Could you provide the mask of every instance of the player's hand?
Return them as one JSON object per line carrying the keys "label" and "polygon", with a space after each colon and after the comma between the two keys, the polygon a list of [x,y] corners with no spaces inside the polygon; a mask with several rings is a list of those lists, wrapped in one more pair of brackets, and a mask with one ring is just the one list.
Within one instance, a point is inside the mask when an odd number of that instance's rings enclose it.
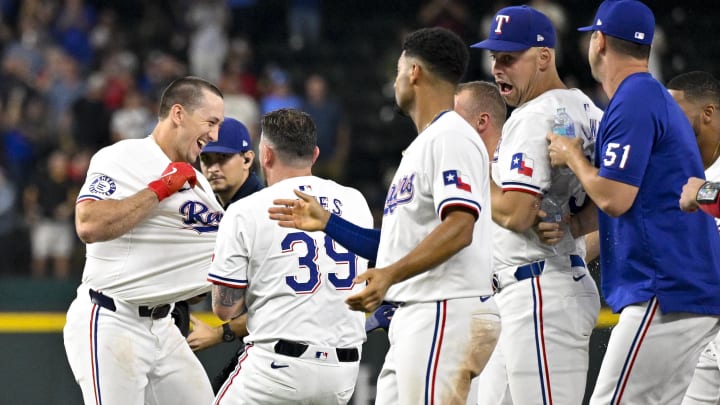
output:
{"label": "player's hand", "polygon": [[698,191],[705,182],[705,180],[695,177],[690,177],[685,185],[683,186],[681,196],[679,201],[679,205],[681,210],[687,212],[694,212],[698,209],[698,205],[696,199]]}
{"label": "player's hand", "polygon": [[197,351],[202,350],[220,343],[222,342],[222,333],[223,335],[222,327],[212,327],[194,316],[190,314],[190,320],[193,327],[191,332],[186,339],[189,345],[193,351]]}
{"label": "player's hand", "polygon": [[[536,222],[532,229],[538,236],[541,242],[548,245],[553,245],[558,243],[565,237],[565,233],[561,222],[546,222],[541,220],[541,221]],[[546,215],[544,211],[540,210],[537,215],[542,218]]]}
{"label": "player's hand", "polygon": [[388,303],[384,303],[379,307],[371,314],[366,318],[365,327],[366,334],[370,332],[377,329],[381,329],[388,331],[393,316],[397,307],[396,305]]}
{"label": "player's hand", "polygon": [[274,206],[268,209],[270,219],[276,220],[281,227],[294,228],[306,231],[324,231],[331,214],[323,208],[313,196],[304,193],[298,190],[293,191],[300,199],[277,199],[273,201]]}
{"label": "player's hand", "polygon": [[584,157],[582,149],[583,141],[580,137],[571,138],[559,135],[549,132],[546,137],[549,142],[548,149],[551,165],[554,167],[565,167],[572,158],[572,156],[578,154]]}
{"label": "player's hand", "polygon": [[355,285],[367,282],[365,288],[358,293],[349,297],[345,301],[352,311],[353,310],[367,312],[371,312],[378,308],[381,304],[387,291],[392,283],[391,274],[389,270],[385,269],[370,269],[356,277],[353,281]]}
{"label": "player's hand", "polygon": [[166,168],[159,179],[149,183],[147,187],[157,194],[159,202],[178,191],[187,183],[193,188],[197,183],[196,172],[191,164],[184,162],[171,162]]}

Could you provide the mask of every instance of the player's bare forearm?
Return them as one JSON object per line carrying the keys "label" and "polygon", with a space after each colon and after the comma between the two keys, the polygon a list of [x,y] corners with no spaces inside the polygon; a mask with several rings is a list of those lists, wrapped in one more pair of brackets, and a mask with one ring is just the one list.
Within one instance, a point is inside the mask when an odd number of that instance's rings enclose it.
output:
{"label": "player's bare forearm", "polygon": [[[193,326],[193,331],[187,336],[187,341],[193,351],[203,350],[223,342],[223,329],[222,325],[212,327],[202,321],[191,314],[190,319]],[[243,337],[248,335],[246,324],[248,315],[244,314],[229,321],[230,329],[239,337]]]}
{"label": "player's bare forearm", "polygon": [[580,211],[572,216],[570,220],[570,227],[571,235],[575,238],[582,236],[597,230],[598,226],[597,208],[593,202],[589,200]]}
{"label": "player's bare forearm", "polygon": [[159,204],[156,194],[148,189],[144,189],[132,196],[121,200],[110,200],[84,201],[75,205],[75,216],[76,230],[79,237],[84,243],[91,243],[111,240],[119,237],[128,232],[144,219]]}
{"label": "player's bare forearm", "polygon": [[462,209],[451,209],[440,224],[411,251],[407,255],[385,268],[369,270],[354,279],[355,284],[368,282],[367,286],[360,292],[348,298],[345,302],[354,310],[369,312],[375,310],[381,303],[388,288],[393,284],[400,282],[429,270],[444,262],[464,248],[471,245],[476,218],[473,213]]}
{"label": "player's bare forearm", "polygon": [[294,228],[306,231],[324,231],[331,214],[322,207],[313,196],[309,195],[297,190],[293,191],[300,199],[277,199],[272,202],[275,206],[268,208],[269,218],[278,221],[278,224],[282,227]]}
{"label": "player's bare forearm", "polygon": [[536,223],[536,219],[540,205],[540,197],[525,192],[515,191],[504,191],[492,181],[490,183],[491,193],[492,215],[493,221],[504,228],[508,229],[515,232],[522,233],[528,230]]}
{"label": "player's bare forearm", "polygon": [[222,320],[226,321],[239,316],[245,312],[245,302],[244,304],[245,289],[233,288],[215,284],[212,289],[212,302],[213,312]]}

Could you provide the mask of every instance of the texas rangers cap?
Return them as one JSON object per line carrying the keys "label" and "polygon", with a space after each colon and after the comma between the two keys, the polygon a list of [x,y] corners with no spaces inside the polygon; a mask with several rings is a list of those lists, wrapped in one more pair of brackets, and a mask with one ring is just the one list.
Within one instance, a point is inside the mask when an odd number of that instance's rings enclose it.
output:
{"label": "texas rangers cap", "polygon": [[639,1],[635,0],[605,0],[598,8],[593,24],[589,26],[578,28],[578,31],[599,31],[611,36],[628,41],[645,45],[651,45],[654,35],[655,19],[653,13],[646,5]]}
{"label": "texas rangers cap", "polygon": [[202,153],[241,153],[252,149],[252,145],[250,136],[247,127],[236,119],[225,117],[225,118],[219,130],[218,141],[209,143],[203,148]]}
{"label": "texas rangers cap", "polygon": [[556,36],[553,25],[547,16],[533,8],[524,5],[503,8],[496,13],[487,39],[470,46],[474,48],[480,48],[492,51],[508,52],[523,51],[532,47],[544,47],[555,48]]}

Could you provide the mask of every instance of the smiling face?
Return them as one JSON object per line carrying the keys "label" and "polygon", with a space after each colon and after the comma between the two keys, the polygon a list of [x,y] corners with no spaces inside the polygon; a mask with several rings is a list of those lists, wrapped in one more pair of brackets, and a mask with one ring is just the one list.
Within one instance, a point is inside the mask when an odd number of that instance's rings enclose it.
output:
{"label": "smiling face", "polygon": [[192,112],[179,105],[176,107],[182,109],[180,113],[182,118],[179,122],[179,133],[174,146],[175,157],[174,161],[185,161],[190,163],[194,163],[200,155],[202,149],[207,143],[217,141],[219,128],[224,116],[224,108],[223,99],[210,91],[204,90],[203,92],[204,100]]}
{"label": "smiling face", "polygon": [[539,48],[530,48],[524,51],[510,52],[501,52],[491,51],[492,63],[492,72],[501,94],[508,105],[515,106],[521,105],[537,96],[537,85],[539,84],[536,78],[539,71],[538,60],[538,56]]}

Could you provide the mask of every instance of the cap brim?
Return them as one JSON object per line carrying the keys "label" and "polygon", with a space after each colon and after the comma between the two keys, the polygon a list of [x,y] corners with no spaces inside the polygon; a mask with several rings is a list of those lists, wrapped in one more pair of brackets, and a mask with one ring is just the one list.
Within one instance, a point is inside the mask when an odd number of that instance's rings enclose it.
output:
{"label": "cap brim", "polygon": [[593,25],[590,26],[586,26],[578,28],[577,31],[584,31],[582,32],[589,31],[593,31],[598,29]]}
{"label": "cap brim", "polygon": [[509,52],[523,51],[531,48],[528,45],[514,42],[492,39],[488,39],[477,43],[472,45],[471,44],[471,48],[477,48],[484,49],[492,51]]}
{"label": "cap brim", "polygon": [[242,153],[242,151],[239,151],[228,147],[215,145],[210,145],[212,146],[207,146],[203,149],[201,153],[230,153],[228,154]]}

